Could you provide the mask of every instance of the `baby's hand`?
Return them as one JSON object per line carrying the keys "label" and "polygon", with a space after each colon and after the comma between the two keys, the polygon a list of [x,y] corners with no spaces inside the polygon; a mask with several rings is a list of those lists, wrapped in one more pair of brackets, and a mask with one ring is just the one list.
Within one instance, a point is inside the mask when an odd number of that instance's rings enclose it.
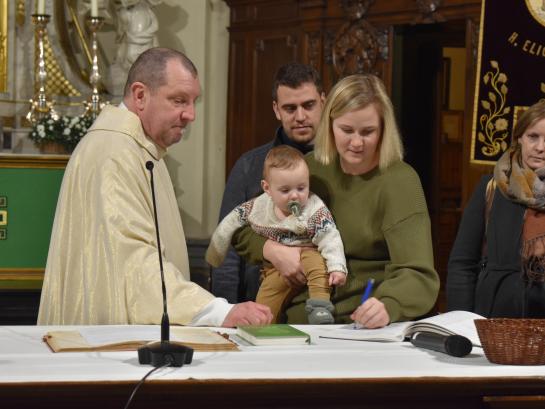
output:
{"label": "baby's hand", "polygon": [[329,285],[332,286],[341,286],[345,284],[346,280],[346,274],[342,272],[338,271],[334,271],[329,273]]}

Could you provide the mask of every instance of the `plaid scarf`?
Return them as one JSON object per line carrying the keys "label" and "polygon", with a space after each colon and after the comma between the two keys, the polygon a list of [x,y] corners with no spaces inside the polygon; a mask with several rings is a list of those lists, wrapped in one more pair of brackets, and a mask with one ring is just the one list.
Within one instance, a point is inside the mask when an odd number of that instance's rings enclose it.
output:
{"label": "plaid scarf", "polygon": [[522,236],[521,259],[523,272],[529,282],[545,282],[545,167],[534,171],[522,165],[521,150],[517,148],[511,148],[503,154],[497,163],[494,170],[494,178],[498,187],[503,195],[510,200],[528,207],[525,213]]}

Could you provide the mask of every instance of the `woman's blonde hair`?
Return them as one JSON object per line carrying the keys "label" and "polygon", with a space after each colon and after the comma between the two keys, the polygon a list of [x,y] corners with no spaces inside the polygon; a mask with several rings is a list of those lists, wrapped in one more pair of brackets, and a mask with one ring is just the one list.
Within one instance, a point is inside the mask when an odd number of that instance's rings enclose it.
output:
{"label": "woman's blonde hair", "polygon": [[525,110],[517,121],[512,133],[511,146],[516,148],[519,140],[526,131],[530,126],[534,125],[534,123],[542,119],[545,119],[545,100],[542,100],[530,106],[527,110]]}
{"label": "woman's blonde hair", "polygon": [[374,75],[368,74],[357,74],[343,78],[336,84],[328,95],[317,131],[314,153],[316,160],[323,164],[329,164],[338,153],[336,148],[332,126],[333,120],[349,112],[366,108],[373,103],[381,119],[381,134],[379,152],[379,168],[384,169],[394,163],[403,159],[403,146],[396,122],[392,104],[380,79]]}

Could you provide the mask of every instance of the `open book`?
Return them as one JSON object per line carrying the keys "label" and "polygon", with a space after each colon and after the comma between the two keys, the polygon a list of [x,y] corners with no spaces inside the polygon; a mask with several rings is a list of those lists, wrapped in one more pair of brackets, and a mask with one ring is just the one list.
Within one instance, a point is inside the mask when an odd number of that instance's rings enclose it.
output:
{"label": "open book", "polygon": [[[43,339],[53,352],[107,351],[128,351],[135,350],[149,342],[160,340],[160,327],[156,325],[102,325],[96,326],[82,327],[78,330],[70,330],[52,331],[45,334]],[[218,333],[206,328],[182,327],[170,327],[170,342],[179,343],[190,347],[197,351],[229,351],[238,350],[236,344]]]}
{"label": "open book", "polygon": [[402,341],[417,332],[427,331],[445,335],[461,335],[466,337],[476,346],[480,346],[480,340],[474,322],[475,319],[482,319],[486,318],[477,314],[466,311],[452,311],[416,321],[393,323],[383,328],[371,329],[359,328],[353,324],[346,325],[340,328],[329,328],[320,329],[319,337],[322,338],[385,342],[392,341]]}

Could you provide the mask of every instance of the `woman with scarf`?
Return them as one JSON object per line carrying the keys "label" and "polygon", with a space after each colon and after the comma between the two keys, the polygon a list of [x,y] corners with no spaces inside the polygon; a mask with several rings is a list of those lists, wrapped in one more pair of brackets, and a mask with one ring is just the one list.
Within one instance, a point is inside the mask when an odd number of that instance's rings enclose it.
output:
{"label": "woman with scarf", "polygon": [[545,100],[533,105],[521,115],[513,131],[511,146],[496,163],[493,176],[484,176],[464,210],[458,234],[449,259],[447,286],[447,310],[470,310],[486,317],[545,317],[545,109]]}

